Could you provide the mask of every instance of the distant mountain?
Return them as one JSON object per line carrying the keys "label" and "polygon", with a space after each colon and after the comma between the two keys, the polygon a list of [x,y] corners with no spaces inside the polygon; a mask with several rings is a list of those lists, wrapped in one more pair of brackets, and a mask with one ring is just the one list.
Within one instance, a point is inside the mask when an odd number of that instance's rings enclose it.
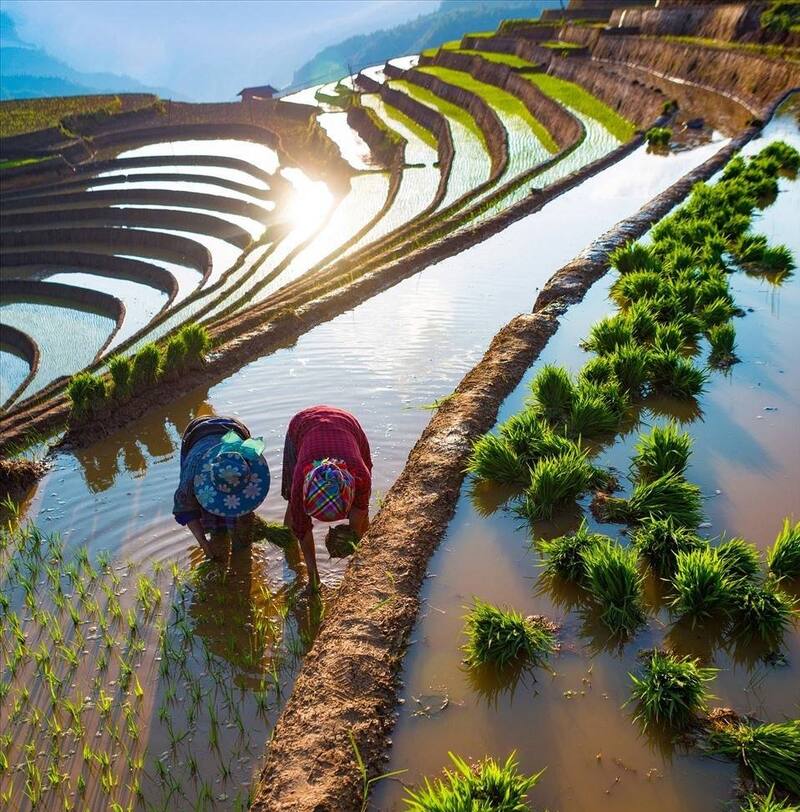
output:
{"label": "distant mountain", "polygon": [[399,56],[416,53],[462,36],[467,33],[494,29],[502,19],[518,17],[537,17],[545,8],[560,8],[559,0],[443,0],[436,12],[420,16],[410,22],[366,35],[357,35],[324,49],[295,72],[291,85],[301,86],[331,81],[348,73],[348,65],[353,71]]}
{"label": "distant mountain", "polygon": [[166,88],[149,87],[128,76],[108,73],[87,73],[76,70],[42,50],[21,40],[17,34],[13,19],[6,12],[0,12],[0,100],[65,95],[76,95],[115,92],[149,92],[168,98],[178,98],[177,94]]}

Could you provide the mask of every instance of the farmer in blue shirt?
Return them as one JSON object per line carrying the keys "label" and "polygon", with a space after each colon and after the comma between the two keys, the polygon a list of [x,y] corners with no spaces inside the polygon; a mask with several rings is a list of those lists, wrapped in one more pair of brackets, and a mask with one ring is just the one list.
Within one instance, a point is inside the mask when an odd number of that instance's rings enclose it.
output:
{"label": "farmer in blue shirt", "polygon": [[263,502],[269,489],[270,479],[268,466],[263,454],[264,442],[259,438],[252,438],[247,427],[234,418],[203,416],[191,421],[183,434],[180,458],[180,481],[174,496],[173,512],[177,523],[187,526],[209,558],[218,558],[226,552],[222,547],[230,537],[236,540],[237,532],[252,523],[254,509]]}

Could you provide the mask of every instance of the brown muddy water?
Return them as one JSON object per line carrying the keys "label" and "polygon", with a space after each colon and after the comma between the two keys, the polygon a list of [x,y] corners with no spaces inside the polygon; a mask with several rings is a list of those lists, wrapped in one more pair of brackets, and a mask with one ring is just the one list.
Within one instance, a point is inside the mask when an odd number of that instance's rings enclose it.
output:
{"label": "brown muddy water", "polygon": [[[408,770],[402,777],[378,784],[371,808],[383,810],[403,809],[403,784],[412,785],[449,765],[448,750],[474,760],[490,755],[503,759],[515,749],[523,772],[546,771],[528,799],[536,809],[631,812],[705,812],[732,808],[738,769],[640,729],[632,720],[634,709],[621,707],[630,694],[629,672],[638,670],[637,652],[663,643],[721,669],[711,685],[715,705],[728,706],[770,722],[800,716],[800,631],[796,624],[778,658],[766,661],[760,652],[706,630],[671,626],[659,587],[650,580],[647,589],[650,617],[649,626],[621,649],[609,644],[598,619],[578,608],[574,595],[552,588],[539,577],[540,556],[531,545],[532,530],[502,508],[503,494],[466,485],[450,528],[432,562],[423,595],[423,605],[404,667],[402,702],[387,770]],[[800,278],[797,273],[780,285],[739,272],[732,277],[732,292],[747,315],[736,321],[739,362],[727,374],[713,373],[699,412],[691,414],[664,400],[642,411],[640,425],[601,453],[597,462],[626,472],[638,434],[674,415],[694,438],[694,453],[686,478],[699,484],[705,497],[703,534],[745,537],[763,550],[773,542],[785,517],[800,511],[800,366],[798,362]],[[560,625],[561,651],[550,659],[550,667],[506,684],[468,673],[462,665],[463,617],[474,596],[530,614],[545,614]],[[614,309],[607,296],[612,274],[593,286],[583,302],[570,309],[540,358],[501,408],[500,421],[523,408],[531,378],[548,361],[579,370],[587,356],[578,346],[591,324]],[[785,244],[800,258],[800,182],[782,179],[779,199],[754,220],[753,230]],[[535,527],[537,537],[551,537],[576,528],[588,504],[581,511]],[[785,115],[771,123],[766,134],[800,145],[797,122]],[[619,536],[622,527],[590,521],[601,532]],[[768,142],[761,137],[745,151],[755,152]]]}
{"label": "brown muddy water", "polygon": [[[373,504],[376,508],[429,419],[429,404],[451,392],[466,371],[480,358],[496,329],[534,301],[537,291],[554,272],[596,236],[712,154],[718,143],[666,158],[647,154],[644,148],[487,241],[434,266],[303,336],[295,345],[253,362],[213,387],[199,389],[84,450],[58,455],[52,470],[26,501],[26,514],[47,533],[60,532],[69,553],[86,544],[90,559],[107,549],[120,584],[113,586],[126,612],[142,573],[153,579],[164,597],[138,633],[145,645],[128,654],[144,690],[142,700],[120,697],[137,708],[138,737],[123,750],[105,727],[93,745],[141,762],[139,773],[144,799],[155,808],[235,808],[244,798],[275,721],[324,610],[300,594],[304,581],[296,552],[287,556],[271,545],[254,545],[252,553],[239,553],[224,567],[202,564],[188,533],[173,522],[170,505],[177,478],[179,433],[193,416],[205,411],[235,414],[265,439],[274,486],[259,513],[267,519],[282,519],[284,507],[278,491],[283,433],[293,413],[308,405],[325,401],[352,410],[361,421],[372,444],[374,464]],[[34,735],[46,755],[46,692],[40,689],[34,699],[40,715],[21,710],[14,727],[10,761],[16,769],[0,774],[0,797],[9,790],[24,810],[25,741]],[[103,610],[94,610],[81,620],[80,670],[70,684],[73,693],[94,697],[100,646],[98,627]],[[317,541],[324,587],[323,602],[340,579],[347,562],[329,560],[319,530]],[[104,808],[99,784],[104,773],[92,759],[83,768],[93,794],[88,809]],[[62,766],[75,783],[82,747],[77,740]],[[131,799],[130,777],[123,767],[119,785],[113,791],[123,806]],[[95,697],[84,711],[86,735],[95,736]],[[162,623],[171,649],[183,653],[164,658],[157,643]],[[23,591],[16,587],[11,599],[28,626]],[[8,697],[13,707],[21,697],[25,682],[15,682]],[[50,639],[31,626],[32,647]],[[131,644],[117,640],[111,652],[129,652]],[[112,576],[105,571],[93,584],[104,585]],[[119,663],[109,673],[117,686]],[[45,607],[50,590],[42,578]],[[78,589],[64,580],[64,589],[71,594]],[[218,751],[209,743],[212,734],[219,740]]]}

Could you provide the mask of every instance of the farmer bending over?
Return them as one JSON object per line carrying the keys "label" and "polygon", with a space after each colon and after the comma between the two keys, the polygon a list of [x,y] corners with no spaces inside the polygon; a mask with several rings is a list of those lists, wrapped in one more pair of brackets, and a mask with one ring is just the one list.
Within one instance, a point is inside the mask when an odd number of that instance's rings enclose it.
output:
{"label": "farmer bending over", "polygon": [[265,498],[269,489],[270,477],[267,463],[262,454],[264,445],[260,438],[252,438],[247,427],[234,418],[203,416],[191,421],[183,434],[180,458],[180,482],[174,496],[174,517],[179,524],[187,526],[209,558],[219,558],[226,552],[229,535],[235,541],[252,524],[254,517],[252,512]]}
{"label": "farmer bending over", "polygon": [[369,527],[368,509],[371,487],[372,463],[368,441],[357,419],[346,411],[334,407],[321,405],[306,409],[296,414],[288,426],[284,449],[282,480],[282,495],[288,503],[284,522],[299,539],[312,587],[316,588],[319,582],[312,528],[312,517],[325,523],[348,519],[350,528],[360,540]]}

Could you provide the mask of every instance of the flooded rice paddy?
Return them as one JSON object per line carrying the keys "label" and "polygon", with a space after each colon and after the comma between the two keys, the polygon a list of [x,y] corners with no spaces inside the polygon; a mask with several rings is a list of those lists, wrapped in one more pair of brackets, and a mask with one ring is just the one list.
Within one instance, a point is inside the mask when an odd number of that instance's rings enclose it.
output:
{"label": "flooded rice paddy", "polygon": [[[432,562],[422,595],[423,606],[405,663],[401,710],[387,770],[408,770],[401,778],[378,784],[373,800],[374,809],[401,810],[404,784],[411,785],[449,765],[448,750],[476,760],[490,754],[501,760],[514,749],[523,772],[546,770],[529,798],[536,808],[578,811],[599,809],[704,812],[728,808],[734,797],[738,769],[732,763],[716,760],[657,732],[644,733],[632,720],[636,708],[623,706],[630,696],[629,672],[639,671],[638,651],[663,644],[720,669],[710,687],[717,704],[769,721],[797,718],[800,699],[800,631],[795,624],[778,656],[764,659],[764,652],[706,626],[693,629],[670,623],[662,589],[652,577],[646,583],[649,625],[624,647],[611,644],[598,618],[578,605],[577,594],[540,577],[541,557],[533,545],[530,527],[501,506],[508,494],[467,483],[450,528]],[[714,372],[697,412],[665,399],[646,404],[635,427],[599,454],[596,463],[626,471],[640,431],[674,418],[692,435],[695,448],[686,477],[702,487],[705,534],[744,537],[763,551],[774,541],[785,516],[798,515],[800,470],[800,379],[795,348],[800,337],[795,314],[800,302],[800,280],[796,273],[780,283],[739,271],[731,279],[732,294],[746,315],[735,320],[739,361],[727,373]],[[561,649],[546,666],[506,684],[463,667],[463,617],[474,596],[528,614],[544,614],[559,624]],[[532,377],[545,363],[557,363],[577,372],[588,356],[578,345],[591,324],[614,309],[608,297],[612,274],[595,284],[583,302],[567,311],[555,336],[501,410],[500,422],[523,409]],[[755,218],[753,231],[767,235],[771,244],[784,243],[800,257],[800,232],[797,228],[800,183],[782,179],[778,199]],[[583,513],[594,530],[615,536],[622,528],[594,521],[583,503],[581,514],[562,515],[537,530],[537,537],[552,537],[576,528]],[[796,122],[787,114],[768,126],[767,135],[800,146]],[[768,142],[761,137],[745,151],[754,153]]]}

